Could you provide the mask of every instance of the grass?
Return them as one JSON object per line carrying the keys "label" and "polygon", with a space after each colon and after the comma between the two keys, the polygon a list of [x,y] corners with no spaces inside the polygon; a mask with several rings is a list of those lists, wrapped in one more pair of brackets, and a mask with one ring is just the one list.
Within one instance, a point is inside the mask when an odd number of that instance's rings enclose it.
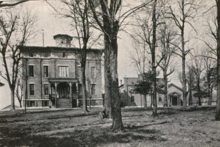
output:
{"label": "grass", "polygon": [[220,142],[220,122],[214,121],[215,109],[197,109],[193,108],[192,111],[187,110],[185,111],[178,109],[179,110],[172,109],[168,110],[160,109],[158,117],[153,117],[150,115],[152,111],[141,108],[126,108],[122,110],[123,122],[125,128],[125,132],[116,133],[110,132],[111,120],[107,119],[101,120],[98,117],[98,113],[103,109],[99,108],[94,108],[89,115],[82,114],[82,110],[48,111],[47,113],[43,112],[38,112],[23,114],[22,113],[10,115],[11,114],[4,115],[0,111],[0,146],[32,146],[36,147],[49,146],[62,146],[66,147],[71,146],[77,147],[86,146],[90,147],[101,146],[108,146],[112,147],[121,146],[175,146],[179,147],[184,146],[219,146]]}

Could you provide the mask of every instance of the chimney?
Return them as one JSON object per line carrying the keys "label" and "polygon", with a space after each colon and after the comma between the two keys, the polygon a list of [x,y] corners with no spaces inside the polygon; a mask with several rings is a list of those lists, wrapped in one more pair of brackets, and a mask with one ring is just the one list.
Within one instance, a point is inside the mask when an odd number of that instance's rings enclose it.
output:
{"label": "chimney", "polygon": [[64,34],[58,34],[53,37],[56,42],[56,46],[59,47],[71,47],[71,45],[72,37],[68,35]]}

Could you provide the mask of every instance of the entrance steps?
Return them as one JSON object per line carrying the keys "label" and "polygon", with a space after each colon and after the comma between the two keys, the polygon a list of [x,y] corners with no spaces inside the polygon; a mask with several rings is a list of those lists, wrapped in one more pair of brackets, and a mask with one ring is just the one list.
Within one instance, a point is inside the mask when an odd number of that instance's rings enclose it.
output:
{"label": "entrance steps", "polygon": [[67,98],[58,98],[57,101],[57,108],[72,108],[72,103],[71,99]]}

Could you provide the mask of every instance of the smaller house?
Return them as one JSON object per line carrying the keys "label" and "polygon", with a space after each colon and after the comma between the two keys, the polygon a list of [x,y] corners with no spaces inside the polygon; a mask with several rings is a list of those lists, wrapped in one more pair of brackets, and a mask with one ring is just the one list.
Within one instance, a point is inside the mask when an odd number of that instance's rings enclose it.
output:
{"label": "smaller house", "polygon": [[[139,78],[135,77],[125,77],[124,80],[124,84],[122,84],[119,86],[121,101],[121,105],[124,106],[134,106],[143,107],[144,105],[144,96],[138,93],[136,93],[132,90],[135,88],[135,84],[137,84],[140,77]],[[165,95],[157,93],[157,103],[159,107],[162,107],[164,103],[164,96]],[[147,106],[151,107],[151,96],[149,95],[147,95]],[[159,82],[161,82],[160,78],[158,81]]]}
{"label": "smaller house", "polygon": [[183,104],[183,95],[182,88],[181,88],[178,86],[172,83],[168,85],[168,106],[182,106]]}

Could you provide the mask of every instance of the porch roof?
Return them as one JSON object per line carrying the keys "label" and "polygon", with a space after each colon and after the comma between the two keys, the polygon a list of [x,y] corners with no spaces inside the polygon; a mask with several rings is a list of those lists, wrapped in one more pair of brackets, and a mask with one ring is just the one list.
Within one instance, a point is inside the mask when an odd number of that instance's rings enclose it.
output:
{"label": "porch roof", "polygon": [[181,94],[177,92],[173,92],[168,94],[170,96],[181,96]]}
{"label": "porch roof", "polygon": [[76,78],[49,78],[49,80],[48,78],[49,82],[68,82],[66,83],[70,82],[77,83],[78,81],[78,79]]}

